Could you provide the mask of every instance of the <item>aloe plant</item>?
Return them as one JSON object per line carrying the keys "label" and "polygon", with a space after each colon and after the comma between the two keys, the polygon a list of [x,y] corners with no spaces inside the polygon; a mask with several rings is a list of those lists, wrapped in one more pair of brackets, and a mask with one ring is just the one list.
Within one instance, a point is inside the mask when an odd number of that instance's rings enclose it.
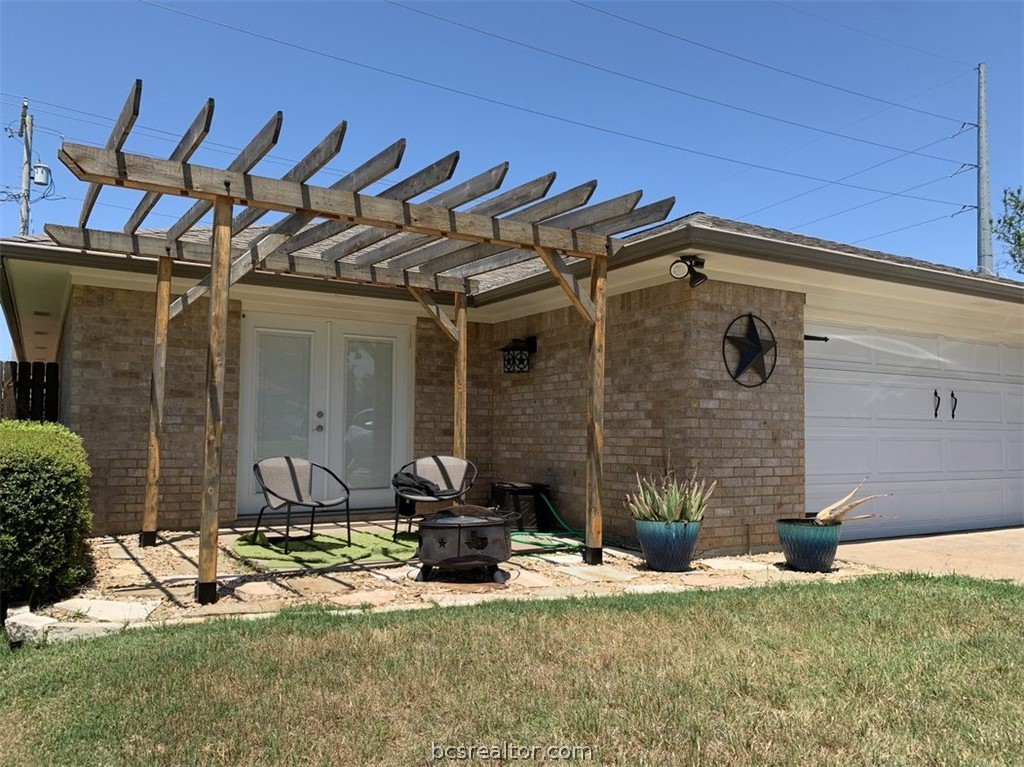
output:
{"label": "aloe plant", "polygon": [[718,481],[697,480],[696,469],[689,479],[679,479],[671,470],[658,477],[642,477],[637,473],[637,490],[626,495],[626,504],[634,519],[670,522],[695,522],[702,519],[710,497]]}
{"label": "aloe plant", "polygon": [[[845,515],[858,506],[871,500],[891,495],[887,493],[870,495],[854,501],[849,501],[861,488],[869,477],[865,477],[850,493],[834,503],[817,512],[813,517],[815,524],[824,526],[831,525],[839,525],[844,521]],[[877,517],[877,514],[863,514],[845,519],[845,522]]]}

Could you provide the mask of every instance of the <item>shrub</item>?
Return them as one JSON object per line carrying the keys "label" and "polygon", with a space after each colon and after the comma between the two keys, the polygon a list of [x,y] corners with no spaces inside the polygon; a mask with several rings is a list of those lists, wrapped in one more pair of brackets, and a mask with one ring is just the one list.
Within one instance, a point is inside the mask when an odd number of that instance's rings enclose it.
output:
{"label": "shrub", "polygon": [[0,595],[4,604],[25,599],[35,604],[70,593],[91,575],[91,560],[86,542],[92,523],[88,502],[88,482],[90,471],[81,438],[60,424],[0,420]]}

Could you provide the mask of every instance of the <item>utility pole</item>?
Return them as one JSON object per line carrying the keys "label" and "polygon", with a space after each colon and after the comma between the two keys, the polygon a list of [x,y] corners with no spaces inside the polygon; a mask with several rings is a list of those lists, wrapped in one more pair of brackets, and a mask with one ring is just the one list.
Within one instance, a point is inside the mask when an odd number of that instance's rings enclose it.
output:
{"label": "utility pole", "polygon": [[977,195],[978,231],[977,271],[982,274],[994,275],[992,236],[991,203],[989,165],[989,148],[986,95],[986,64],[983,62],[978,65],[978,128],[977,132],[978,148],[978,184]]}
{"label": "utility pole", "polygon": [[20,236],[27,236],[29,232],[30,208],[30,187],[31,179],[33,118],[28,111],[28,99],[23,99],[21,117],[19,127],[18,136],[24,138],[24,150],[21,195],[21,207]]}

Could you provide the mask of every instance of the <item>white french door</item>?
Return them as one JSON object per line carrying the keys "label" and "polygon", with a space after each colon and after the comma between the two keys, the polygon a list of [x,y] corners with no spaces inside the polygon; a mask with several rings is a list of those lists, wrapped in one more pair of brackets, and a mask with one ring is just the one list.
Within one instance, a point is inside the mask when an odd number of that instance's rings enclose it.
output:
{"label": "white french door", "polygon": [[238,514],[256,514],[264,501],[252,474],[252,464],[261,458],[276,455],[304,457],[327,466],[351,486],[353,509],[388,506],[394,501],[389,481],[396,467],[406,460],[411,438],[409,410],[410,331],[406,327],[247,315],[243,321],[242,358],[242,383],[240,401]]}

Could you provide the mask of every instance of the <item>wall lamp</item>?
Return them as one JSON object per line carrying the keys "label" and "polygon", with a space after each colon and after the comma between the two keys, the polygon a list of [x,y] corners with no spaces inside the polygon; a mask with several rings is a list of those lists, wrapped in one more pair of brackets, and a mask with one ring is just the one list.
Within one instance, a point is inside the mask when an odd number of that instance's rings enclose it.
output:
{"label": "wall lamp", "polygon": [[680,257],[670,265],[670,275],[675,279],[682,279],[689,276],[689,283],[691,288],[695,288],[702,284],[708,280],[708,276],[697,270],[705,268],[705,260],[702,256],[691,255]]}
{"label": "wall lamp", "polygon": [[536,335],[524,338],[516,338],[502,348],[503,358],[503,373],[527,373],[530,369],[530,355],[537,352],[537,340]]}

